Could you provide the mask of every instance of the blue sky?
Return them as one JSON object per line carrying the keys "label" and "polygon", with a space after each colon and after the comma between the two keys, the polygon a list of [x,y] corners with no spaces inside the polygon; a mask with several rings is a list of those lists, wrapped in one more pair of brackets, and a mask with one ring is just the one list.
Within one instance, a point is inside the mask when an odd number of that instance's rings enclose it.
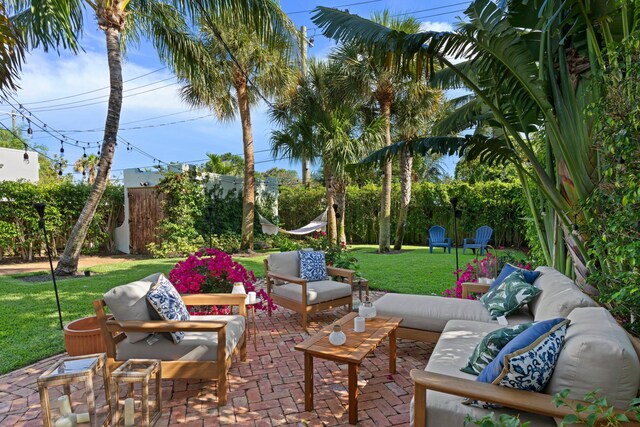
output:
{"label": "blue sky", "polygon": [[[155,158],[163,162],[192,162],[204,159],[207,152],[242,154],[240,122],[218,123],[207,110],[194,110],[180,100],[177,84],[170,71],[163,66],[150,44],[144,43],[140,46],[130,48],[123,64],[124,96],[119,136],[123,138],[116,151],[112,175],[118,177],[124,168],[152,166]],[[15,96],[16,100],[32,113],[33,131],[32,143],[49,147],[49,154],[58,154],[60,147],[61,134],[85,147],[87,142],[92,143],[86,150],[87,154],[96,153],[95,143],[101,140],[106,115],[108,88],[108,75],[104,37],[92,17],[87,23],[82,41],[84,51],[77,55],[36,52],[29,53],[21,74],[20,89]],[[368,18],[373,11],[388,9],[394,14],[409,13],[419,19],[424,29],[449,30],[462,14],[465,4],[459,1],[375,0],[347,0],[303,1],[283,0],[282,7],[297,26],[307,25],[309,37],[314,36],[314,46],[309,49],[309,56],[326,57],[334,43],[316,31],[309,11],[318,5],[346,8],[351,12]],[[265,104],[254,108],[252,112],[256,166],[256,170],[263,171],[275,166],[294,169],[299,172],[299,166],[284,160],[272,159],[268,153],[270,133],[274,126],[267,117]],[[83,155],[83,149],[66,144],[65,155],[70,164]],[[13,107],[4,102],[0,106],[0,122],[10,126],[11,120],[7,114]],[[149,155],[144,155],[136,149],[126,150],[125,140]],[[448,159],[447,169],[452,172],[456,159]],[[39,128],[44,123],[52,136]]]}

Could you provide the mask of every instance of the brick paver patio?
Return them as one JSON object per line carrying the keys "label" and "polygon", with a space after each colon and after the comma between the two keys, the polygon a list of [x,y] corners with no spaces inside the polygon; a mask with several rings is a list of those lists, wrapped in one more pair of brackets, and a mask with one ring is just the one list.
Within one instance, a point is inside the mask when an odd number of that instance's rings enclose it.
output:
{"label": "brick paver patio", "polygon": [[[156,426],[208,426],[227,425],[256,426],[325,426],[348,425],[347,367],[321,359],[314,359],[315,411],[304,411],[303,353],[293,350],[295,344],[304,340],[308,335],[302,331],[299,315],[285,309],[278,309],[270,319],[266,313],[257,313],[257,352],[251,340],[247,346],[247,361],[234,360],[229,377],[230,392],[227,406],[218,408],[215,382],[195,381],[163,381],[163,414]],[[409,424],[409,403],[413,395],[413,386],[408,375],[411,369],[425,367],[434,346],[428,344],[398,339],[397,362],[397,375],[388,374],[388,346],[386,342],[375,350],[374,355],[366,359],[359,371],[359,426],[397,426]],[[42,422],[36,380],[43,371],[63,355],[58,355],[0,377],[0,426],[41,426]],[[347,313],[344,308],[310,316],[309,332],[313,332]],[[72,400],[78,401],[84,395],[81,389],[72,389]],[[382,294],[372,293],[372,300]],[[105,405],[103,396],[97,404]],[[52,393],[52,400],[60,395]],[[99,395],[104,393],[99,384]]]}

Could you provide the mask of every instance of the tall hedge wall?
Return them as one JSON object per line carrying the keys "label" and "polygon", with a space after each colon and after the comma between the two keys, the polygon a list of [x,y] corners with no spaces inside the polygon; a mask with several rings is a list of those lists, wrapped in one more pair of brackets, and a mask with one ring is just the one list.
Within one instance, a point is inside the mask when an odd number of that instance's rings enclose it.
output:
{"label": "tall hedge wall", "polygon": [[[38,216],[32,205],[35,202],[46,202],[45,218],[53,252],[63,249],[67,239],[87,199],[90,189],[86,184],[77,184],[67,181],[61,181],[49,184],[36,184],[25,182],[0,181],[0,259],[4,256],[18,256],[25,260],[29,260],[42,251],[44,246],[43,234],[38,227]],[[114,251],[112,236],[118,217],[122,212],[124,199],[122,187],[108,186],[98,208],[88,232],[83,249],[84,253],[97,252],[101,250]]]}
{"label": "tall hedge wall", "polygon": [[[453,216],[449,198],[458,196],[462,217],[458,221],[458,238],[460,245],[465,237],[473,237],[475,229],[482,225],[488,225],[494,229],[492,244],[500,246],[521,246],[525,244],[526,212],[523,207],[523,193],[519,184],[488,181],[471,185],[463,182],[454,181],[446,184],[414,183],[412,189],[412,199],[409,211],[404,243],[409,244],[425,244],[428,237],[428,229],[433,225],[441,225],[447,229],[447,236],[453,237]],[[362,187],[348,186],[345,212],[347,240],[352,243],[362,243],[377,244],[378,226],[377,220],[380,201],[380,185],[369,184]],[[278,201],[279,205],[279,218],[283,227],[291,229],[303,226],[324,210],[324,187],[281,187]],[[396,217],[399,207],[400,190],[397,184],[392,189],[392,234],[395,234]]]}

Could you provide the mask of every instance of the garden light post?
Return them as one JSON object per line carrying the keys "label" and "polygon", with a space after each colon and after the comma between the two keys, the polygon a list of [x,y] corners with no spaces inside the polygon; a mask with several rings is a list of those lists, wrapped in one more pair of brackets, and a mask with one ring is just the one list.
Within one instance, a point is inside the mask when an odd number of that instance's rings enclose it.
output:
{"label": "garden light post", "polygon": [[48,238],[45,226],[44,214],[45,210],[45,203],[34,203],[33,206],[36,210],[40,218],[38,224],[43,231],[47,253],[49,261],[50,267],[54,288],[59,318],[60,328],[63,329],[63,323],[59,298],[54,270],[52,261],[51,250],[49,245]]}
{"label": "garden light post", "polygon": [[454,220],[454,241],[455,245],[456,267],[456,275],[459,280],[459,262],[457,238],[458,237],[457,232],[457,218],[461,215],[461,211],[457,209],[458,199],[457,197],[450,198],[450,202],[452,206],[454,215],[453,222]]}
{"label": "garden light post", "polygon": [[207,217],[209,225],[209,248],[212,248],[212,243],[213,223],[213,213],[214,207],[211,203],[206,206],[207,213]]}

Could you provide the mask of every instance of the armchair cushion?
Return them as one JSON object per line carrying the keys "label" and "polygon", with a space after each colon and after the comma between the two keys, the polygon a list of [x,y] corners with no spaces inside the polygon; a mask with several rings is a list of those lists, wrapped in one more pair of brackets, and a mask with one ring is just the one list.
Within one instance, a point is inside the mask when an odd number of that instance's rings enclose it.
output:
{"label": "armchair cushion", "polygon": [[[116,359],[121,361],[134,358],[151,359],[158,359],[166,361],[217,361],[218,336],[217,332],[183,332],[184,336],[181,342],[176,345],[171,339],[158,334],[159,339],[154,344],[150,345],[145,341],[131,343],[125,340],[118,344],[116,350]],[[215,315],[199,316],[193,315],[190,320],[199,321],[226,322],[226,349],[227,355],[231,354],[239,342],[245,329],[245,317],[240,315]]]}
{"label": "armchair cushion", "polygon": [[[161,273],[158,280],[151,288],[147,294],[147,300],[151,306],[150,313],[153,320],[178,320],[185,321],[190,319],[189,313],[180,295],[168,279]],[[185,332],[170,332],[170,336],[176,344],[180,343],[184,336]]]}
{"label": "armchair cushion", "polygon": [[[346,283],[337,282],[329,280],[323,280],[307,283],[307,305],[317,304],[351,295],[352,289],[350,285]],[[272,293],[289,300],[302,302],[302,286],[298,284],[290,283],[279,285],[272,287]]]}
{"label": "armchair cushion", "polygon": [[[298,251],[290,251],[286,252],[276,253],[269,255],[268,260],[269,271],[273,273],[296,277],[300,277],[300,270],[299,268],[300,260]],[[276,284],[283,282],[275,280]]]}
{"label": "armchair cushion", "polygon": [[299,251],[300,267],[300,278],[310,281],[318,281],[326,279],[327,275],[325,257],[324,251],[306,251]]}
{"label": "armchair cushion", "polygon": [[[140,280],[113,288],[104,294],[103,299],[116,320],[123,321],[146,321],[151,320],[151,317],[146,299],[146,296],[152,286],[158,279],[161,273],[155,273]],[[128,342],[135,343],[145,339],[151,334],[144,332],[126,332]]]}

